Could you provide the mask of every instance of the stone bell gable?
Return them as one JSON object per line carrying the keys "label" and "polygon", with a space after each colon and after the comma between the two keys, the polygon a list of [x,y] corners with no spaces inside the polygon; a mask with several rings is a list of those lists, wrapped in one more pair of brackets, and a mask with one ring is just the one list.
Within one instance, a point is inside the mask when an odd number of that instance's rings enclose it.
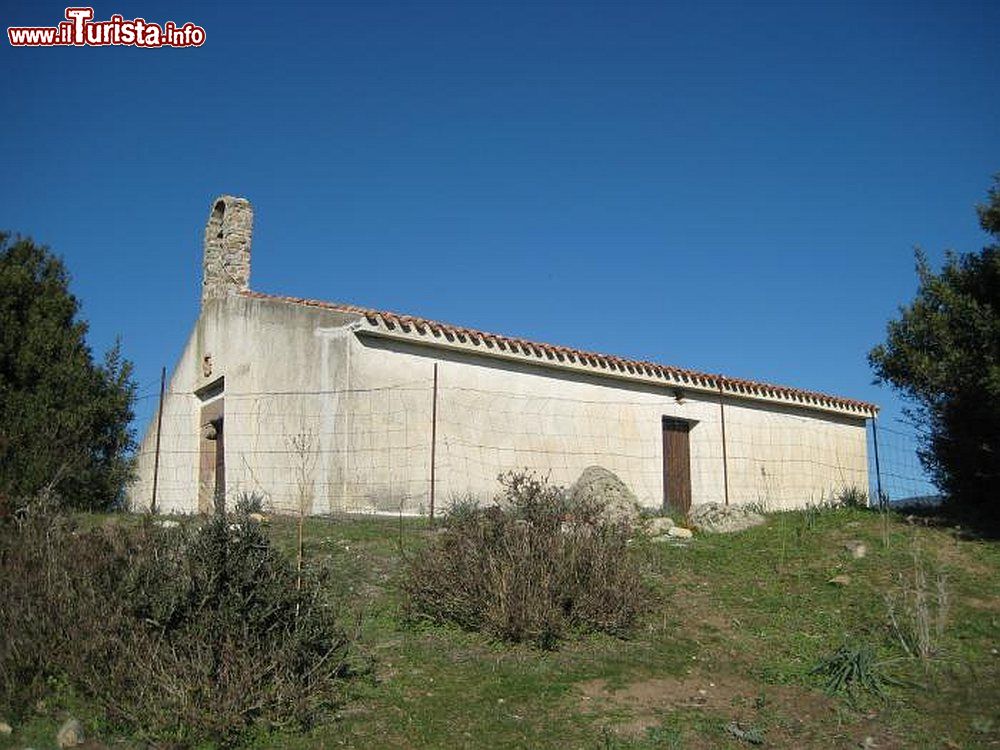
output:
{"label": "stone bell gable", "polygon": [[243,198],[224,195],[215,200],[205,229],[204,244],[202,303],[240,293],[249,289],[251,244],[253,220],[253,210],[249,201]]}

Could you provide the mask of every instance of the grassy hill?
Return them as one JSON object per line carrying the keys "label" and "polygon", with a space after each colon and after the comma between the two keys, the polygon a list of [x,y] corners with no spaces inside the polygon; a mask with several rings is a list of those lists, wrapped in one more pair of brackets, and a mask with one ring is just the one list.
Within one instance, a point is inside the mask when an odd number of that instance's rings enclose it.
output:
{"label": "grassy hill", "polygon": [[[690,543],[675,546],[638,541],[632,548],[657,593],[654,610],[631,640],[586,636],[552,651],[504,645],[452,628],[406,621],[396,584],[407,559],[433,533],[423,522],[381,518],[306,520],[304,547],[308,564],[330,569],[329,595],[356,610],[361,643],[356,659],[366,673],[351,681],[342,711],[307,734],[261,736],[258,746],[439,748],[446,747],[702,748],[733,747],[997,747],[1000,741],[1000,547],[994,542],[963,540],[956,530],[909,522],[901,515],[842,509],[773,514],[764,526],[731,536],[697,535]],[[865,673],[884,678],[883,696],[866,690],[828,695],[816,667],[844,645],[868,648],[876,663]],[[53,705],[6,740],[9,747],[45,747],[59,714]],[[275,519],[269,529],[273,539],[293,554],[297,532],[294,519]],[[856,560],[844,545],[863,541],[868,553]],[[923,645],[927,658],[909,657]]]}

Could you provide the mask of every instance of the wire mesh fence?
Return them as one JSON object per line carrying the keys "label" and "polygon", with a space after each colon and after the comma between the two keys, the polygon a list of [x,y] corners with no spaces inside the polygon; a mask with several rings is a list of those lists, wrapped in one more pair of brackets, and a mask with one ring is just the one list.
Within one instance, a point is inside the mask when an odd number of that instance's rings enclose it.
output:
{"label": "wire mesh fence", "polygon": [[[921,464],[918,453],[921,446],[921,436],[915,428],[898,421],[889,426],[880,422],[869,425],[869,493],[872,498],[884,497],[889,504],[914,504],[935,503],[938,498],[938,492]],[[877,443],[877,463],[876,458],[876,439]]]}
{"label": "wire mesh fence", "polygon": [[194,511],[195,498],[217,490],[219,464],[224,465],[226,495],[259,494],[277,510],[334,511],[426,514],[465,497],[488,498],[497,490],[496,477],[503,472],[528,468],[566,486],[588,466],[599,465],[619,475],[646,507],[664,504],[666,464],[661,418],[681,419],[690,425],[687,463],[694,502],[739,502],[777,509],[827,502],[846,487],[861,487],[877,498],[879,489],[892,503],[934,494],[916,456],[917,436],[900,426],[878,425],[878,473],[875,458],[875,431],[858,419],[811,413],[800,409],[702,397],[680,400],[665,393],[608,389],[589,399],[559,392],[522,392],[464,384],[436,384],[429,378],[379,387],[224,393],[222,442],[207,441],[203,399],[195,392],[170,391],[165,395],[158,462],[152,430],[137,453],[139,479],[132,492],[133,504],[148,505],[155,470],[161,506]]}

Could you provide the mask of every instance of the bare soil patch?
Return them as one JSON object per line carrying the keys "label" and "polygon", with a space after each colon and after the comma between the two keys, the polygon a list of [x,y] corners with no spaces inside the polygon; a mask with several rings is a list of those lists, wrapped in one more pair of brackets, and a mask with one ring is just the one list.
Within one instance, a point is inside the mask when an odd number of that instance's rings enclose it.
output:
{"label": "bare soil patch", "polygon": [[[597,721],[621,736],[640,737],[649,729],[659,726],[669,713],[677,711],[699,711],[715,718],[721,723],[736,722],[743,726],[770,724],[767,734],[767,744],[771,746],[794,746],[798,743],[809,742],[820,727],[840,724],[844,718],[835,701],[821,692],[796,686],[760,685],[735,674],[704,675],[697,674],[681,678],[673,677],[651,678],[633,682],[619,688],[611,688],[605,680],[591,680],[578,684],[580,710],[584,715],[608,717],[606,721]],[[898,740],[880,728],[878,714],[859,714],[851,727],[842,727],[845,743],[859,743],[870,737],[882,748],[901,747]]]}

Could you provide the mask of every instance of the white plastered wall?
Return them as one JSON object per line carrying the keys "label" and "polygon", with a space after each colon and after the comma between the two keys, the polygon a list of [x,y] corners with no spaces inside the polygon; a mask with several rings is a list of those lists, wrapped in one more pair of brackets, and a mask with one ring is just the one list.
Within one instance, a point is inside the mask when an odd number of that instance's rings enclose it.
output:
{"label": "white plastered wall", "polygon": [[[259,493],[276,511],[323,513],[333,511],[426,513],[429,507],[433,371],[438,364],[435,504],[439,510],[462,496],[490,497],[497,491],[496,474],[520,468],[533,469],[567,485],[586,467],[597,463],[622,476],[645,506],[658,507],[663,500],[662,417],[690,421],[692,502],[723,502],[725,494],[719,397],[688,391],[678,400],[674,389],[374,337],[355,330],[356,315],[276,301],[234,296],[207,304],[172,377],[164,411],[158,487],[158,508],[169,513],[197,510],[200,389],[224,376],[226,477],[230,504],[243,492]],[[824,500],[846,485],[868,486],[864,419],[727,397],[725,403],[729,501],[790,508]],[[134,508],[150,505],[155,417],[143,442],[131,497]],[[211,356],[211,374],[203,373],[204,356]]]}

